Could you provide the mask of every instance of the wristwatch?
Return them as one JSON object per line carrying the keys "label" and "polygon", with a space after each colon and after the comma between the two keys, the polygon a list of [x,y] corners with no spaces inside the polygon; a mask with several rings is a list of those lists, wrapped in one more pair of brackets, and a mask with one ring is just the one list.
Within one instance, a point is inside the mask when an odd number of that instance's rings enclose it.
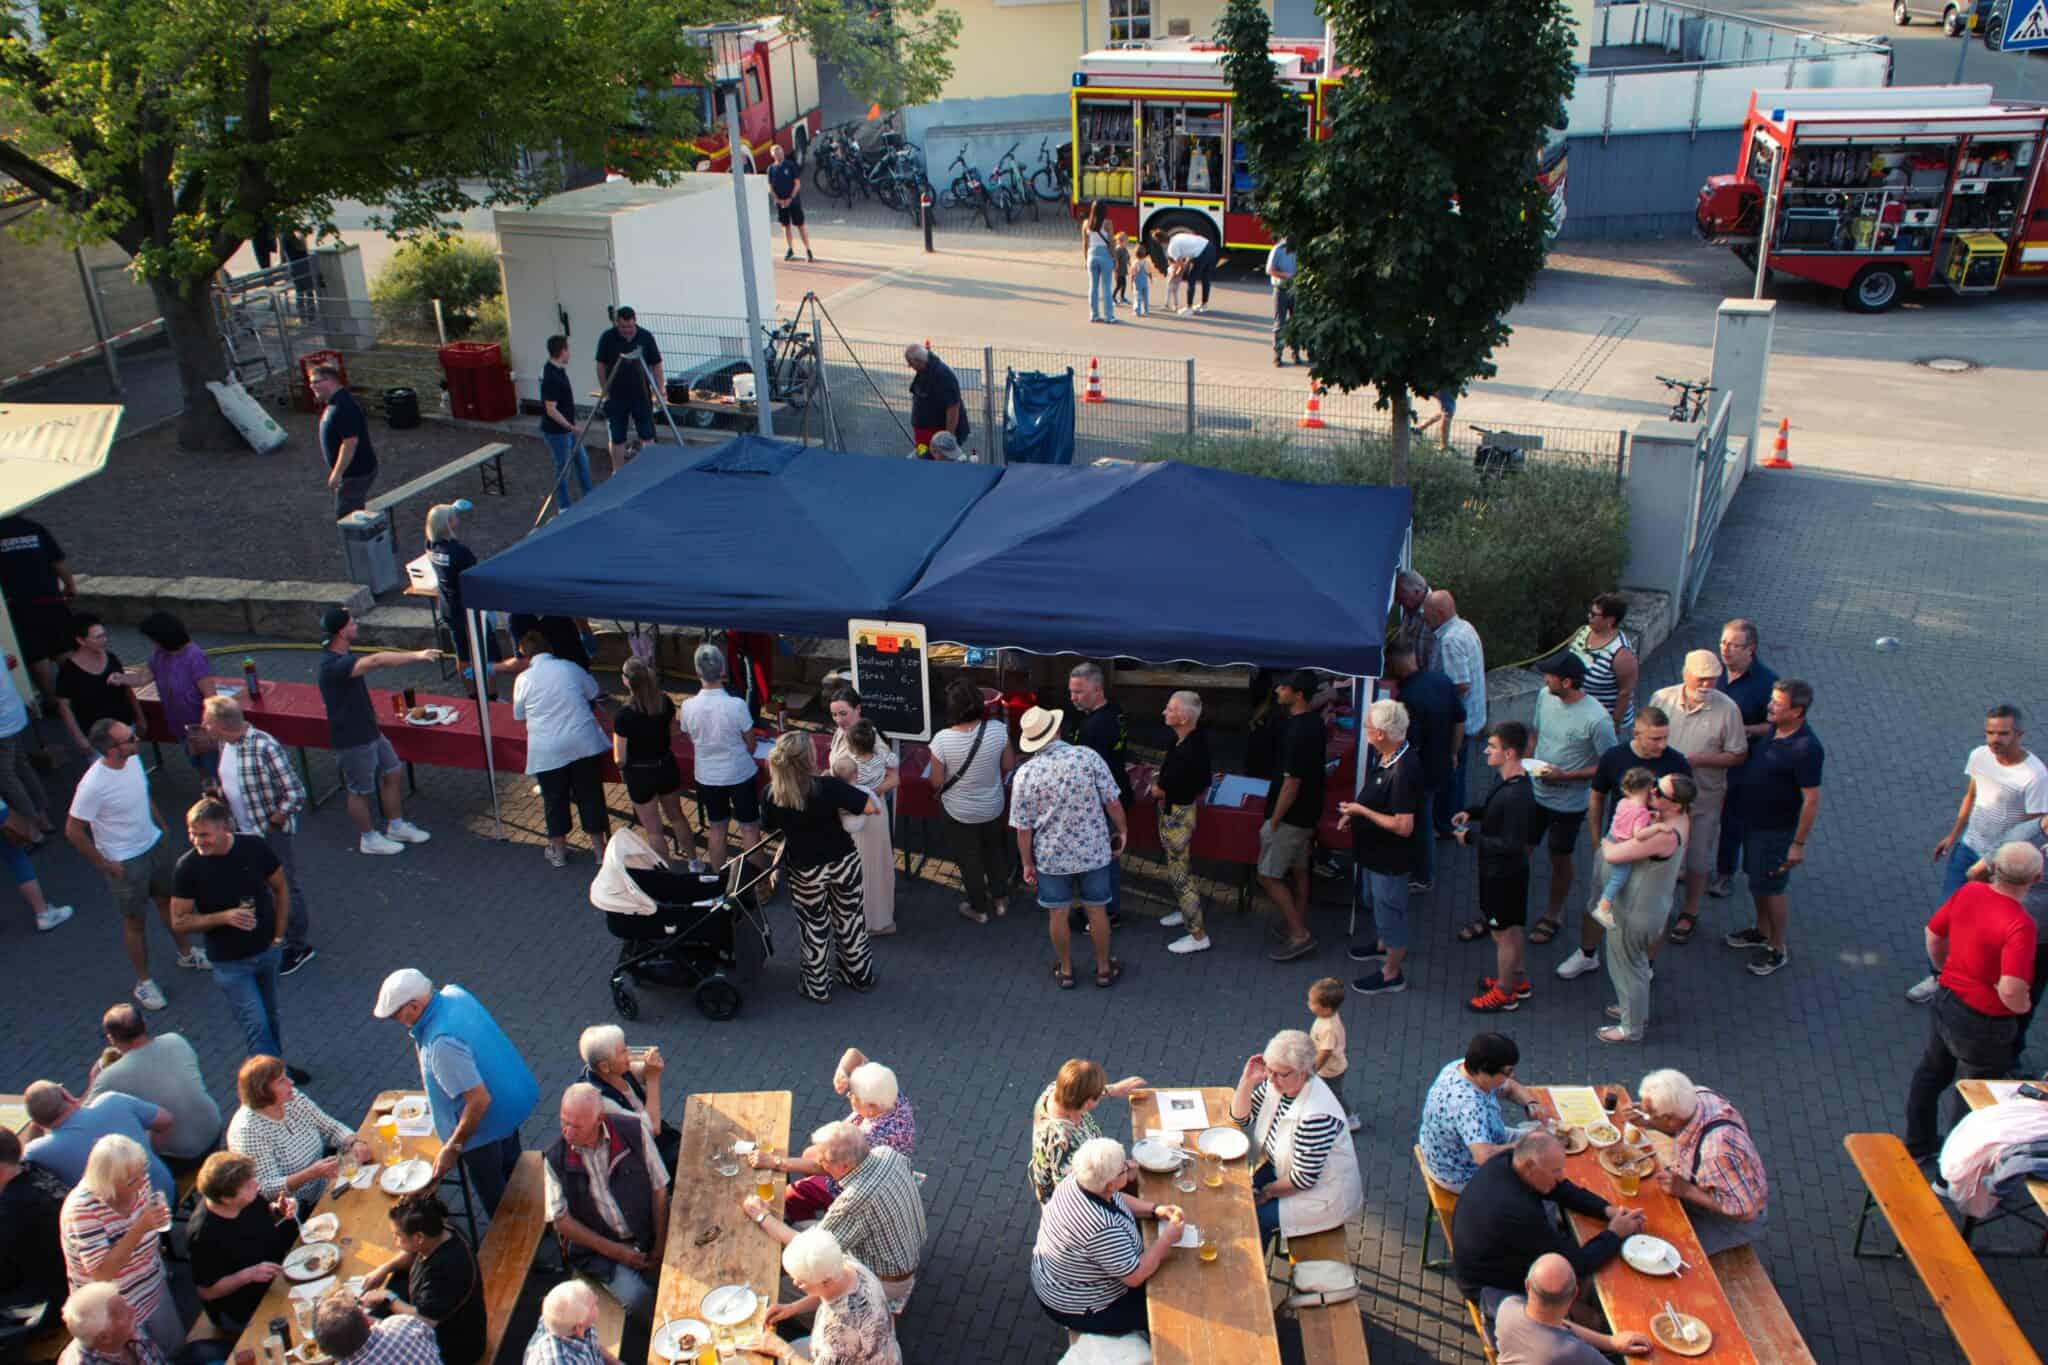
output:
{"label": "wristwatch", "polygon": [[765,1211],[754,1216],[753,1221],[758,1225],[764,1225],[768,1214]]}

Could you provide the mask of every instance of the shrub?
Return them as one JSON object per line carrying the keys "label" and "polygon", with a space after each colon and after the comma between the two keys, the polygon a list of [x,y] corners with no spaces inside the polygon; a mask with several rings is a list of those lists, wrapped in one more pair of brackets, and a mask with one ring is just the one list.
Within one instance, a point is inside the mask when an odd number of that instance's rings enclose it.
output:
{"label": "shrub", "polygon": [[482,301],[477,308],[475,321],[468,334],[468,339],[480,342],[496,342],[509,349],[509,319],[503,294],[496,294]]}
{"label": "shrub", "polygon": [[[1616,586],[1626,557],[1627,516],[1611,469],[1532,459],[1514,474],[1482,479],[1468,457],[1412,447],[1410,468],[1415,568],[1434,584],[1454,591],[1461,614],[1473,623],[1485,645],[1491,668],[1535,657],[1557,645],[1582,623],[1589,598]],[[1348,444],[1305,450],[1282,437],[1214,438],[1161,438],[1140,459],[1176,459],[1185,463],[1296,482],[1377,485],[1387,484],[1392,459],[1386,437],[1368,435]]]}
{"label": "shrub", "polygon": [[439,299],[450,338],[469,335],[479,320],[480,312],[487,300],[497,298],[502,317],[502,282],[495,248],[490,244],[467,236],[413,240],[402,245],[371,285],[372,299],[381,304],[431,313],[432,300]]}

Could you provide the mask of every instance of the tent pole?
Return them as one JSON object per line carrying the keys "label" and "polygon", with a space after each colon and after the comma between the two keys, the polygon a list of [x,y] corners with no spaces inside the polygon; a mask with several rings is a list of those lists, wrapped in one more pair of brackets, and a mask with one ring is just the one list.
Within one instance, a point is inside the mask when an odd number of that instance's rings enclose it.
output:
{"label": "tent pole", "polygon": [[477,611],[466,608],[464,615],[476,685],[480,728],[493,809],[495,839],[502,842],[504,838],[500,806],[496,780],[489,716],[488,677],[489,664],[485,657],[477,627]]}

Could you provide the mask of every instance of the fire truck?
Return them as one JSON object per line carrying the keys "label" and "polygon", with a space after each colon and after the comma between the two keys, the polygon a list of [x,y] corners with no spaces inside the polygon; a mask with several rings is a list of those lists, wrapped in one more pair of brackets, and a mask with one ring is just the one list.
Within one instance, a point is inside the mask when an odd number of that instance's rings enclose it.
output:
{"label": "fire truck", "polygon": [[[1143,235],[1155,228],[1194,230],[1225,246],[1249,248],[1269,246],[1273,237],[1251,207],[1255,181],[1246,150],[1233,132],[1234,93],[1223,64],[1227,49],[1217,43],[1184,37],[1130,43],[1081,55],[1070,86],[1070,119],[1073,151],[1072,206],[1077,216],[1095,199],[1104,202],[1112,229]],[[1304,138],[1326,137],[1329,99],[1346,77],[1343,68],[1330,69],[1322,38],[1273,38],[1268,43],[1277,78],[1300,103]],[[1537,155],[1535,175],[1549,195],[1553,236],[1563,222],[1566,169],[1565,131],[1560,125]]]}
{"label": "fire truck", "polygon": [[2048,153],[2048,104],[1994,98],[1990,85],[1851,89],[1819,88],[1753,92],[1743,132],[1737,173],[1708,177],[1696,204],[1696,231],[1711,243],[1728,245],[1743,263],[1840,289],[1849,309],[1873,314],[1895,306],[1908,291],[1942,287],[1961,294],[1990,293],[2015,281],[2048,278],[2048,189],[2041,170]]}
{"label": "fire truck", "polygon": [[[755,22],[752,32],[742,35],[738,84],[744,169],[765,171],[770,144],[781,144],[798,163],[822,129],[817,64],[808,42],[785,31],[781,17],[768,17]],[[725,171],[731,166],[724,108],[711,91],[676,77],[670,95],[697,101],[701,131],[694,144],[702,157],[710,162],[708,170]]]}

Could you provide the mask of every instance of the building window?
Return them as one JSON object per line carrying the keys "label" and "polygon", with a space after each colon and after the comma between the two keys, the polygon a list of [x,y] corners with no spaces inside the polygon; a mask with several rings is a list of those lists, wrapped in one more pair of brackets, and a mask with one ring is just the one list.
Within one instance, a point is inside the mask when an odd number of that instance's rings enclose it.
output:
{"label": "building window", "polygon": [[1153,36],[1152,0],[1108,0],[1108,39],[1112,44],[1148,40]]}

